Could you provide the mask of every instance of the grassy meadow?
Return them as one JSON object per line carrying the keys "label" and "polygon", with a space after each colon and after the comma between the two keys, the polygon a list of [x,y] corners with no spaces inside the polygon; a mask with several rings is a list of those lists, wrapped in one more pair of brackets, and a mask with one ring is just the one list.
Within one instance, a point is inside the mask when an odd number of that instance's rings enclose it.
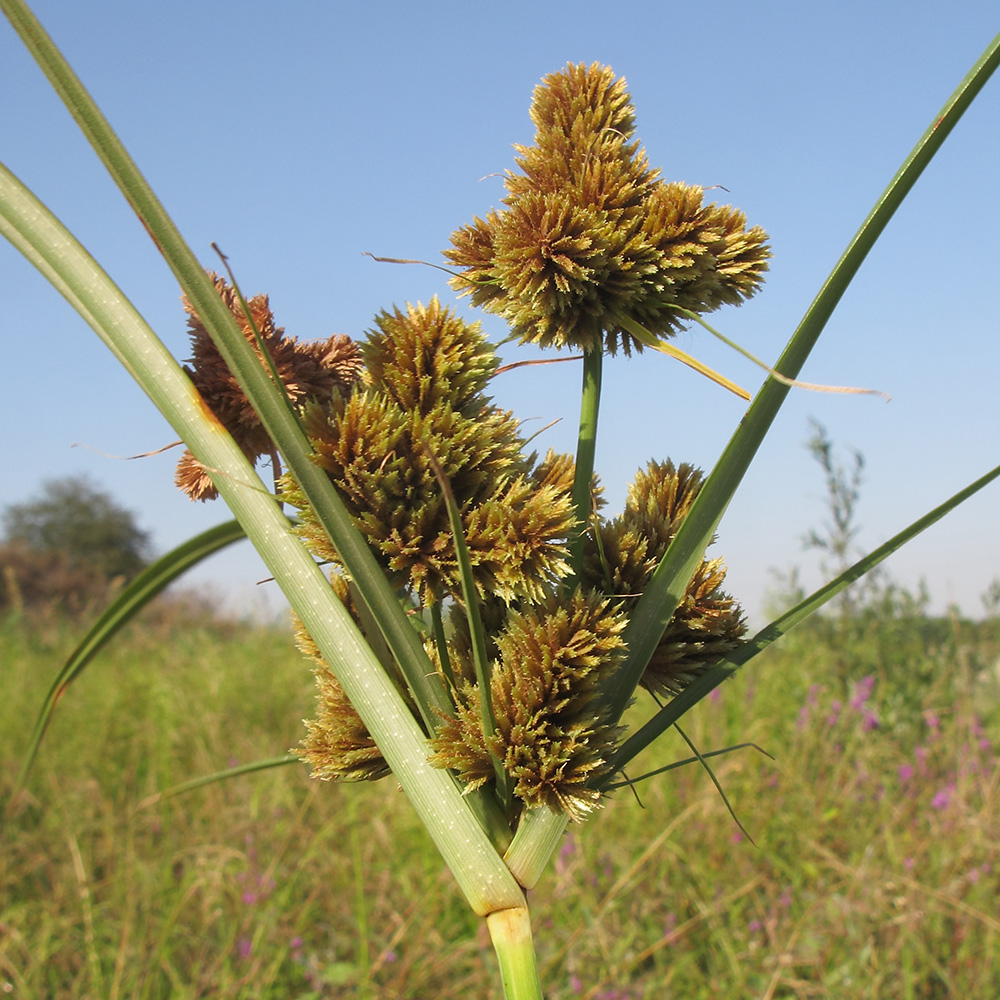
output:
{"label": "grassy meadow", "polygon": [[[620,791],[593,821],[570,828],[554,864],[530,897],[541,972],[551,1000],[806,998],[921,1000],[1000,997],[1000,624],[872,615],[865,619],[803,626],[686,717],[684,730],[702,751],[753,740],[776,758],[747,748],[714,760],[717,776],[750,838],[741,833],[704,770],[689,765]],[[150,803],[151,795],[191,777],[281,753],[297,742],[314,700],[310,670],[281,631],[174,620],[168,615],[134,627],[95,660],[59,704],[26,797],[4,820],[0,840],[0,994],[27,1000],[234,998],[460,998],[498,995],[495,959],[481,920],[472,915],[395,783],[339,787],[309,780],[302,764],[259,773]],[[6,804],[35,715],[53,675],[81,632],[78,624],[10,618],[0,626],[0,798]],[[673,733],[630,776],[690,755]]]}

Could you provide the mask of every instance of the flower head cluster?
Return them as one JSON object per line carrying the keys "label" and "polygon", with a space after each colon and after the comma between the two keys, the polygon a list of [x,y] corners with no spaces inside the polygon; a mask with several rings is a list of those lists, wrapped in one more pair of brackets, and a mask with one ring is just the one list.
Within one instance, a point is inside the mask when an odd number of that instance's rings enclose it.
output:
{"label": "flower head cluster", "polygon": [[670,336],[685,322],[677,307],[700,313],[745,300],[759,288],[770,254],[762,228],[747,228],[744,214],[730,206],[704,205],[702,187],[663,181],[633,139],[634,111],[624,80],[597,64],[573,65],[548,77],[536,88],[531,113],[536,129],[534,146],[516,146],[521,175],[507,172],[505,207],[455,231],[447,258],[463,270],[452,282],[478,305],[505,318],[524,342],[556,347],[642,349],[642,344],[626,329],[631,320],[658,336]]}
{"label": "flower head cluster", "polygon": [[[222,277],[212,274],[216,289],[232,313],[244,335],[264,364],[254,327],[294,407],[300,407],[308,400],[327,401],[336,390],[347,388],[359,379],[361,371],[361,358],[356,343],[345,335],[337,334],[324,341],[305,342],[286,336],[283,328],[276,326],[267,295],[257,295],[246,301],[252,322],[247,317],[236,293]],[[193,353],[187,372],[204,400],[252,462],[273,451],[273,445],[258,416],[213,342],[196,311],[184,296]],[[202,500],[215,499],[217,492],[208,475],[190,452],[186,451],[179,462],[175,478],[178,486],[192,499]]]}
{"label": "flower head cluster", "polygon": [[[315,719],[305,721],[307,734],[298,748],[292,748],[291,753],[298,753],[303,761],[312,765],[312,777],[324,780],[352,781],[376,780],[389,774],[390,769],[370,733],[312,639],[299,620],[295,617],[295,639],[300,651],[314,661],[317,687],[317,707]],[[333,590],[359,626],[360,618],[350,596],[348,584],[340,574],[335,573],[330,577]]]}
{"label": "flower head cluster", "polygon": [[[515,417],[493,405],[483,391],[498,363],[478,324],[467,324],[433,299],[430,304],[379,314],[375,329],[361,348],[366,368],[365,382],[305,409],[305,429],[315,451],[315,460],[337,487],[355,521],[398,586],[409,589],[423,606],[460,591],[458,566],[445,498],[434,468],[435,460],[444,472],[460,510],[474,574],[481,591],[507,599],[540,597],[550,582],[566,571],[564,543],[573,523],[569,484],[555,456],[538,465],[534,455],[526,455]],[[302,533],[314,554],[338,563],[338,555],[291,477],[285,476],[283,499],[301,510]]]}
{"label": "flower head cluster", "polygon": [[315,719],[305,721],[307,735],[298,748],[293,748],[303,761],[312,765],[311,777],[323,780],[351,781],[374,780],[387,776],[391,771],[381,752],[331,670],[326,666],[316,668],[315,674],[318,690]]}
{"label": "flower head cluster", "polygon": [[604,771],[618,731],[602,714],[597,696],[598,685],[616,669],[624,652],[623,631],[627,619],[597,593],[577,591],[564,600],[551,599],[510,613],[495,642],[499,657],[489,680],[497,729],[487,738],[478,711],[478,695],[470,684],[466,684],[456,717],[447,720],[431,743],[436,752],[431,762],[455,769],[471,789],[493,777],[492,756],[500,760],[512,780],[516,797],[529,807],[545,805],[579,820],[598,804],[599,793],[592,784]]}
{"label": "flower head cluster", "polygon": [[[631,484],[623,513],[611,521],[601,520],[597,535],[591,535],[587,541],[584,582],[623,599],[626,610],[641,595],[695,499],[704,479],[700,471],[685,463],[677,467],[668,462],[650,462]],[[726,575],[722,559],[703,560],[692,578],[641,679],[644,687],[670,697],[680,691],[697,676],[738,645],[745,631],[744,615],[738,603],[720,589]]]}

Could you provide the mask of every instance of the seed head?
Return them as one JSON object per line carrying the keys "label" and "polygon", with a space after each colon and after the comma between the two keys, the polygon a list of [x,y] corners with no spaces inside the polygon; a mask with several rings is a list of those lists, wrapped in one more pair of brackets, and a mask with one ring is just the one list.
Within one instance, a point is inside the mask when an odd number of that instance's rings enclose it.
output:
{"label": "seed head", "polygon": [[[353,781],[376,780],[390,773],[389,767],[368,730],[307,631],[296,616],[294,620],[296,644],[300,650],[316,664],[314,672],[318,689],[315,719],[305,721],[307,736],[289,752],[300,754],[300,759],[312,765],[312,777],[324,780]],[[336,572],[330,579],[334,591],[357,622],[359,617],[350,598],[347,582]]]}
{"label": "seed head", "polygon": [[636,320],[657,336],[672,336],[685,322],[677,307],[701,313],[747,299],[760,287],[770,254],[762,228],[747,228],[744,214],[729,206],[704,205],[702,187],[662,181],[634,139],[634,110],[623,78],[616,79],[610,67],[578,64],[546,77],[535,90],[531,114],[537,130],[533,147],[516,146],[521,174],[507,172],[505,207],[456,230],[446,257],[463,271],[451,282],[477,305],[506,318],[522,342],[561,348],[642,350],[642,344],[621,325],[624,319]]}
{"label": "seed head", "polygon": [[[333,392],[354,384],[361,376],[362,364],[357,345],[348,336],[337,334],[324,341],[305,342],[286,336],[283,328],[276,326],[267,295],[257,295],[246,301],[253,323],[249,321],[235,291],[222,277],[211,274],[216,289],[230,310],[244,335],[265,365],[254,331],[255,327],[293,406],[299,408],[308,400],[327,401]],[[260,420],[208,333],[201,319],[185,296],[182,300],[186,312],[193,353],[186,370],[204,400],[252,462],[273,451],[273,445]],[[179,462],[175,478],[177,485],[193,499],[203,500],[214,499],[218,494],[208,474],[187,450]]]}
{"label": "seed head", "polygon": [[[622,599],[627,612],[642,594],[703,484],[702,472],[685,463],[675,468],[669,460],[663,463],[651,462],[638,473],[629,491],[623,514],[610,521],[600,521],[600,544],[591,533],[585,549],[584,581]],[[640,681],[646,688],[668,696],[679,693],[693,679],[738,645],[745,631],[745,620],[741,606],[721,589],[726,574],[722,559],[703,560],[688,586]]]}
{"label": "seed head", "polygon": [[577,590],[569,599],[549,598],[542,603],[510,613],[495,642],[498,656],[490,681],[496,729],[488,739],[484,734],[478,710],[479,698],[472,683],[464,684],[456,718],[446,720],[433,741],[435,765],[456,769],[469,788],[475,788],[493,777],[491,753],[500,760],[513,782],[515,796],[530,808],[545,805],[580,820],[599,803],[599,792],[591,785],[604,771],[618,730],[604,718],[597,699],[598,684],[617,667],[625,650],[621,635],[627,621],[605,598]]}
{"label": "seed head", "polygon": [[[496,366],[495,356],[477,324],[467,324],[435,301],[379,315],[369,339],[362,347],[368,371],[367,383],[305,408],[304,427],[316,453],[315,460],[336,485],[357,525],[372,545],[397,586],[409,589],[423,606],[461,592],[457,560],[445,499],[431,460],[435,458],[447,477],[462,516],[465,537],[479,591],[507,600],[541,597],[552,580],[566,572],[565,540],[573,525],[571,486],[562,465],[552,456],[539,466],[534,454],[527,454],[514,415],[493,405],[483,391]],[[290,475],[283,482],[283,499],[301,510],[302,533],[313,552],[324,559],[339,562],[338,556]]]}

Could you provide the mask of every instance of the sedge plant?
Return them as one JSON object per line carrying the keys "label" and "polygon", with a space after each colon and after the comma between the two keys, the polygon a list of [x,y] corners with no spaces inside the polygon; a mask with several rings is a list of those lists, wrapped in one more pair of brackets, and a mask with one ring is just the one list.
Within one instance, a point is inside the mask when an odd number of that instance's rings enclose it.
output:
{"label": "sedge plant", "polygon": [[[505,997],[520,1000],[542,996],[525,893],[535,885],[568,824],[584,821],[620,786],[629,763],[690,708],[770,642],[1000,473],[995,468],[749,640],[739,602],[724,590],[725,563],[706,554],[727,505],[842,292],[905,194],[1000,59],[1000,38],[994,41],[917,144],[826,282],[710,474],[665,457],[638,471],[622,513],[608,516],[594,465],[604,360],[654,349],[678,354],[667,342],[687,321],[751,298],[762,286],[770,253],[765,232],[736,209],[707,202],[702,188],[663,180],[635,139],[635,112],[623,79],[601,65],[568,65],[537,86],[530,112],[537,132],[506,177],[504,206],[457,229],[446,253],[455,290],[506,321],[519,342],[582,354],[580,433],[575,455],[534,452],[515,417],[494,404],[488,390],[500,361],[478,324],[461,318],[438,299],[381,310],[366,338],[300,344],[278,325],[265,296],[244,296],[233,278],[210,271],[194,256],[105,119],[27,7],[19,0],[0,0],[1,6],[144,224],[183,290],[192,347],[185,366],[173,358],[100,267],[14,176],[0,168],[2,231],[71,303],[167,417],[188,448],[177,469],[177,485],[197,502],[221,497],[237,519],[157,562],[122,595],[58,675],[34,732],[24,776],[58,697],[120,623],[191,563],[246,533],[293,607],[297,644],[314,664],[317,706],[298,746],[274,764],[304,759],[317,779],[343,781],[394,779],[406,793],[475,913],[485,919],[496,951]],[[628,734],[622,718],[640,686],[655,696],[645,722]],[[266,455],[282,474],[265,485],[254,467]],[[719,750],[691,748],[702,767]]]}

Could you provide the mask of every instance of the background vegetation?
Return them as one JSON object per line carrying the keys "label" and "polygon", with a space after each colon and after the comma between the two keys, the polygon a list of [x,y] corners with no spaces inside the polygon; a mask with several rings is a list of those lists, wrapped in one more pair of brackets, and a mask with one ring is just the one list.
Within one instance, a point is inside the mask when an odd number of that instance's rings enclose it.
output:
{"label": "background vegetation", "polygon": [[[649,996],[891,998],[909,1000],[1000,995],[1000,602],[994,588],[983,597],[987,617],[979,622],[927,616],[927,591],[912,595],[884,575],[862,581],[825,616],[814,616],[685,718],[685,729],[702,751],[753,740],[776,758],[745,749],[715,760],[718,775],[752,842],[737,827],[702,769],[686,766],[620,791],[590,825],[571,828],[532,902],[540,964],[552,998],[627,1000]],[[21,998],[215,998],[464,997],[496,979],[494,951],[406,800],[392,783],[335,786],[308,780],[306,767],[293,765],[166,798],[158,794],[190,778],[283,753],[299,741],[314,698],[313,680],[285,631],[225,621],[184,594],[162,597],[80,677],[54,715],[29,792],[4,819],[0,849],[0,988]],[[49,600],[7,608],[0,627],[3,702],[0,706],[0,801],[7,802],[34,716],[55,671],[87,625],[49,582]],[[844,460],[819,424],[807,446],[825,477],[827,519],[803,540],[833,573],[853,556],[865,462],[859,453]],[[99,524],[107,508],[120,512],[136,549],[143,540],[130,514],[90,484],[81,484]],[[636,762],[632,777],[689,755],[676,736]],[[797,599],[794,573],[773,598],[778,605]],[[44,532],[44,504],[19,505]]]}
{"label": "background vegetation", "polygon": [[[747,749],[722,758],[716,771],[756,847],[740,833],[701,768],[684,767],[622,791],[589,826],[571,829],[532,903],[542,972],[553,998],[730,997],[932,998],[1000,996],[1000,757],[999,622],[929,619],[914,602],[898,604],[896,613],[860,611],[851,621],[807,623],[687,718],[686,730],[703,750],[754,739],[777,759]],[[314,697],[309,672],[283,632],[185,619],[183,627],[163,613],[102,653],[57,710],[28,799],[5,819],[0,852],[0,985],[19,998],[175,998],[466,997],[495,981],[495,959],[481,923],[471,914],[405,799],[391,783],[346,787],[310,782],[302,765],[282,768],[151,803],[150,796],[194,775],[282,753],[299,740]],[[0,706],[0,794],[6,801],[32,719],[56,666],[78,638],[79,625],[9,615],[0,630],[5,698]],[[688,755],[679,739],[662,743],[644,768]]]}

